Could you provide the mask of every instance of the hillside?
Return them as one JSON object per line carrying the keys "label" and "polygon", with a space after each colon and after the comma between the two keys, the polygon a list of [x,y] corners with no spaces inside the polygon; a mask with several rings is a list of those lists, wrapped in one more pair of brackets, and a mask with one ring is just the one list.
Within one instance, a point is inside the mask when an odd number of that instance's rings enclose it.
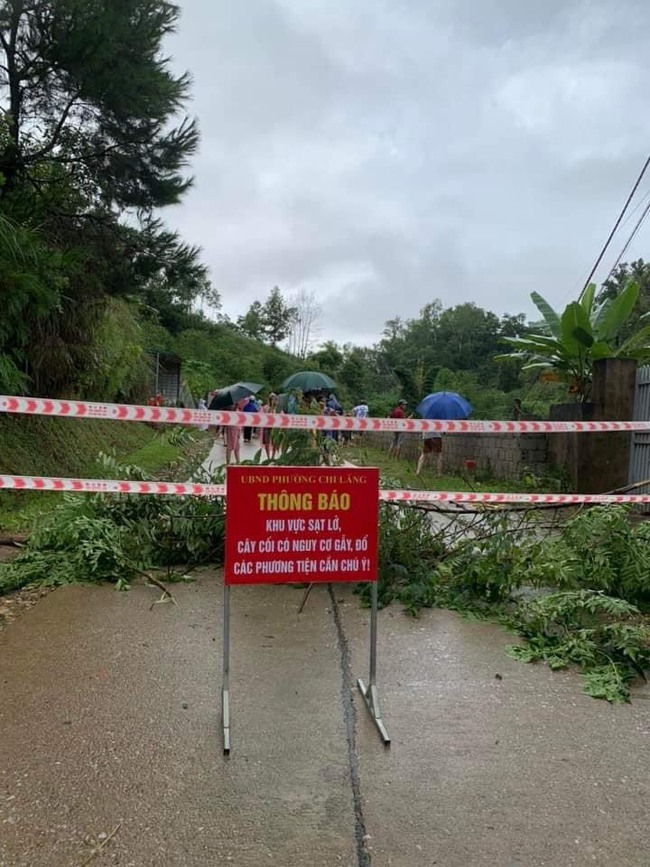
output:
{"label": "hillside", "polygon": [[280,349],[244,335],[233,324],[225,322],[212,322],[194,314],[183,317],[182,323],[177,323],[174,331],[154,322],[143,322],[143,342],[148,347],[154,346],[176,353],[182,360],[181,374],[196,400],[208,390],[242,380],[256,382],[277,390],[285,378],[305,364],[298,359]]}
{"label": "hillside", "polygon": [[[154,472],[176,459],[181,450],[147,425],[96,420],[80,420],[6,415],[0,417],[0,474],[47,475],[67,477],[103,477],[105,473],[98,463],[100,453],[114,454],[117,458],[137,465],[149,472]],[[36,513],[59,501],[62,495],[51,492],[37,492],[0,491],[0,530],[26,528]]]}

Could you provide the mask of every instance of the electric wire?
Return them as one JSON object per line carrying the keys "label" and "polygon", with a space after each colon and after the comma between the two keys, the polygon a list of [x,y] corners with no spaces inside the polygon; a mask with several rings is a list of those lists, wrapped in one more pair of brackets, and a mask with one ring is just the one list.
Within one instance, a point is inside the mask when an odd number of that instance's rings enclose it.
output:
{"label": "electric wire", "polygon": [[582,298],[590,283],[626,213],[629,206],[641,182],[650,163],[650,156],[648,156],[639,175],[636,180],[620,213],[586,280],[579,297]]}
{"label": "electric wire", "polygon": [[618,266],[630,245],[634,239],[650,211],[650,202],[648,202],[621,251],[618,256],[606,279],[610,278]]}

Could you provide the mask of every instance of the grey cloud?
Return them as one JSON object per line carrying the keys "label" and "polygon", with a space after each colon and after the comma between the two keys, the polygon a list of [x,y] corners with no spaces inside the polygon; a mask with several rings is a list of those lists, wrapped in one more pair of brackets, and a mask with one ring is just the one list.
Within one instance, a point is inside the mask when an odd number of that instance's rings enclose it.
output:
{"label": "grey cloud", "polygon": [[169,42],[176,65],[194,76],[194,111],[199,115],[203,139],[195,165],[196,185],[183,205],[168,215],[190,241],[201,244],[227,312],[237,315],[276,283],[288,291],[315,288],[328,310],[322,339],[373,341],[389,316],[411,316],[436,296],[446,305],[472,300],[499,313],[530,311],[529,293],[537,289],[558,305],[579,287],[643,159],[648,143],[645,60],[650,46],[650,7],[636,0],[530,0],[409,0],[277,0],[218,0],[187,0],[179,34]]}

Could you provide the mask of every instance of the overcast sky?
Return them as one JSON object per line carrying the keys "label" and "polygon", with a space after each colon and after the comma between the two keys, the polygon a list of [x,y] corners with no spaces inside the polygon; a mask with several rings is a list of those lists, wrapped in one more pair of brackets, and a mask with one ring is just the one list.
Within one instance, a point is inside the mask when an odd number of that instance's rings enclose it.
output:
{"label": "overcast sky", "polygon": [[[650,1],[646,0],[180,0],[183,12],[178,33],[168,45],[176,66],[193,74],[192,112],[199,117],[203,143],[193,165],[196,185],[183,204],[166,215],[187,240],[201,245],[226,313],[236,317],[277,283],[284,291],[316,290],[325,308],[323,339],[372,343],[378,339],[386,318],[415,316],[423,305],[437,297],[448,307],[469,300],[499,313],[532,312],[528,296],[535,289],[559,306],[577,294],[649,150]],[[625,258],[650,255],[650,219]],[[604,278],[632,227],[639,210],[618,237],[599,273]],[[650,171],[638,200],[650,190]]]}

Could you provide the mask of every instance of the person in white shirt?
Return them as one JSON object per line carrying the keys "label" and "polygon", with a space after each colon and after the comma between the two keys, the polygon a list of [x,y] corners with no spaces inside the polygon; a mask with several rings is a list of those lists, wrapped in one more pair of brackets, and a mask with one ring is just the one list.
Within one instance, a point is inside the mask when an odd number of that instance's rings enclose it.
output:
{"label": "person in white shirt", "polygon": [[[207,404],[205,398],[201,397],[198,403],[198,409],[203,411],[208,409]],[[206,431],[208,428],[208,424],[200,424],[197,428],[201,431]]]}
{"label": "person in white shirt", "polygon": [[[354,407],[352,411],[352,415],[356,418],[367,418],[369,414],[369,409],[368,405],[365,401],[361,401],[358,405]],[[363,431],[355,431],[354,435],[354,439],[361,439],[363,436]]]}

